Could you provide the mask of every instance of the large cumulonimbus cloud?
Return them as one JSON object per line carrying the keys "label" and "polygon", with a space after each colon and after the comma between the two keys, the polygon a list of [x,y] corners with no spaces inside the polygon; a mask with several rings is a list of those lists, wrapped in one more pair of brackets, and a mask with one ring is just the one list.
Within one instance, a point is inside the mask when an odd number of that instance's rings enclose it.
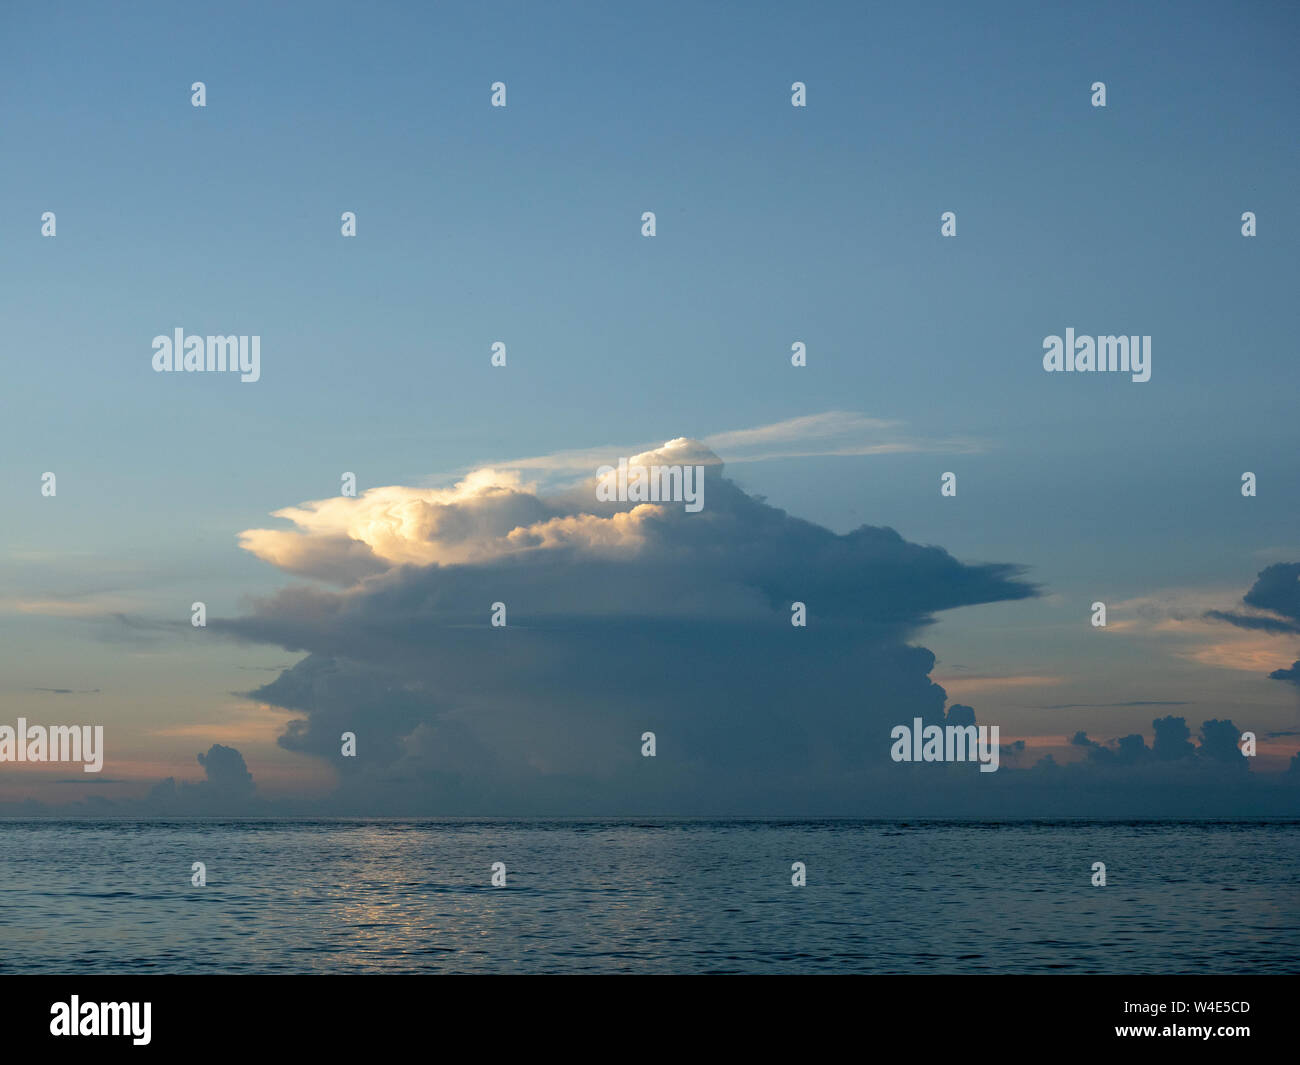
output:
{"label": "large cumulonimbus cloud", "polygon": [[[597,502],[594,480],[545,494],[509,471],[477,470],[450,490],[386,487],[279,511],[296,528],[243,532],[243,547],[290,573],[315,578],[258,603],[249,616],[209,622],[232,636],[309,654],[252,697],[302,713],[279,740],[282,746],[330,760],[343,776],[337,800],[342,808],[439,812],[677,809],[696,812],[840,801],[860,791],[863,773],[889,766],[890,727],[913,718],[942,719],[946,694],[929,677],[934,655],[908,642],[940,610],[1036,594],[1013,565],[963,565],[941,549],[909,543],[889,528],[863,527],[842,536],[753,499],[725,477],[719,457],[698,442],[677,439],[631,463],[704,466],[704,508],[692,514],[680,503]],[[357,758],[339,758],[343,732],[357,734]],[[656,733],[657,757],[642,757],[642,733]],[[790,624],[794,602],[807,604],[807,627]],[[505,604],[506,626],[490,625],[493,603]]]}

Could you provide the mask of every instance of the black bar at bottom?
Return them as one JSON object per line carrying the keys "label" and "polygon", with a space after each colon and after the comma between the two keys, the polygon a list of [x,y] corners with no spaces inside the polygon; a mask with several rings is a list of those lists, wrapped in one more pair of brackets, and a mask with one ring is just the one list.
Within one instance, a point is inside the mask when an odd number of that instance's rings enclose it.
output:
{"label": "black bar at bottom", "polygon": [[128,976],[2,977],[5,1058],[16,1050],[94,1055],[108,1049],[135,1054],[277,1048],[337,1055],[352,1051],[388,1053],[423,1046],[428,1054],[459,1048],[488,1055],[515,1048],[620,1057],[629,1052],[696,1055],[713,1047],[731,1054],[753,1042],[781,1055],[823,1054],[834,1045],[896,1053],[1019,1047],[1047,1056],[1093,1049],[1123,1052],[1234,1055],[1246,1050],[1289,1050],[1293,1044],[1294,986],[1287,979],[1257,976],[1135,976],[841,977],[837,986],[822,982],[834,977],[765,977],[708,987],[651,977],[550,982],[415,976]]}

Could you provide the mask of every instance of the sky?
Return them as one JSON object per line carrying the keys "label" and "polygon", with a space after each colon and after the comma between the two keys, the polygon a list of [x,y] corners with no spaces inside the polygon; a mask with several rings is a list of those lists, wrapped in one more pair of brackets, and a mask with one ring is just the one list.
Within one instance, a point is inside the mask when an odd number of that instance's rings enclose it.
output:
{"label": "sky", "polygon": [[[130,5],[7,3],[0,13],[0,311],[8,328],[0,409],[0,720],[104,725],[105,770],[0,763],[0,811],[234,809],[344,813],[824,813],[1240,815],[1299,812],[1300,660],[1300,490],[1294,384],[1300,14],[1289,4],[1034,5],[520,4]],[[997,774],[890,762],[889,727],[953,712],[998,725],[1007,750]],[[707,466],[705,509],[598,504],[595,468],[638,454],[689,457]],[[153,372],[153,338],[175,331],[261,337],[261,377]],[[1151,336],[1152,375],[1044,373],[1043,340],[1066,332]],[[1209,720],[1258,735],[1258,755],[1233,761]],[[807,629],[789,625],[791,602],[808,604]],[[640,756],[643,730],[657,732],[656,758]],[[359,755],[343,759],[338,737],[351,729]],[[504,630],[487,621],[497,600],[510,610]]]}

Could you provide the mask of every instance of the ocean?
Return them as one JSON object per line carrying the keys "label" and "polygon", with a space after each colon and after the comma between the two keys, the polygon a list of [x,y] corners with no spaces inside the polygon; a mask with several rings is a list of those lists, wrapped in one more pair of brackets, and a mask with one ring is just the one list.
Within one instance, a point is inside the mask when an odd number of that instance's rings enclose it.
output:
{"label": "ocean", "polygon": [[[1300,821],[1050,822],[591,820],[380,820],[120,821],[0,819],[0,973],[156,973],[1293,973],[1300,969]],[[806,866],[806,887],[792,885],[794,862]],[[1106,886],[1092,886],[1095,862],[1105,863]],[[505,887],[492,887],[493,864],[504,863]],[[206,885],[193,886],[194,862],[205,865]]]}

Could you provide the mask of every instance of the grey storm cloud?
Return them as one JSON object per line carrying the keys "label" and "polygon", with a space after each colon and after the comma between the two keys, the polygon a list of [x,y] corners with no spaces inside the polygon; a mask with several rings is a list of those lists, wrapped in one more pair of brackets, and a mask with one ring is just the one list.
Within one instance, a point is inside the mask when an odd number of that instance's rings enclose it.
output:
{"label": "grey storm cloud", "polygon": [[[692,441],[676,441],[657,457],[705,465],[704,507],[597,503],[593,486],[539,498],[520,486],[482,479],[444,492],[386,488],[348,502],[328,501],[286,511],[302,532],[245,532],[245,547],[283,568],[343,586],[290,586],[238,619],[209,619],[210,630],[308,655],[249,697],[301,713],[279,739],[281,746],[329,760],[340,771],[340,800],[405,795],[439,809],[488,798],[553,807],[726,800],[742,810],[758,797],[851,796],[864,769],[889,767],[889,729],[916,716],[942,723],[947,696],[929,677],[935,656],[909,641],[943,610],[1036,595],[1014,564],[963,564],[940,548],[910,543],[892,529],[866,526],[840,535],[752,498],[727,478],[717,457]],[[341,733],[357,734],[357,758],[339,758]],[[493,628],[488,617],[495,602],[505,603],[507,625]],[[641,735],[656,733],[657,757],[641,757]],[[794,602],[807,604],[807,627],[790,624]],[[951,718],[973,724],[974,710],[954,705]]]}

